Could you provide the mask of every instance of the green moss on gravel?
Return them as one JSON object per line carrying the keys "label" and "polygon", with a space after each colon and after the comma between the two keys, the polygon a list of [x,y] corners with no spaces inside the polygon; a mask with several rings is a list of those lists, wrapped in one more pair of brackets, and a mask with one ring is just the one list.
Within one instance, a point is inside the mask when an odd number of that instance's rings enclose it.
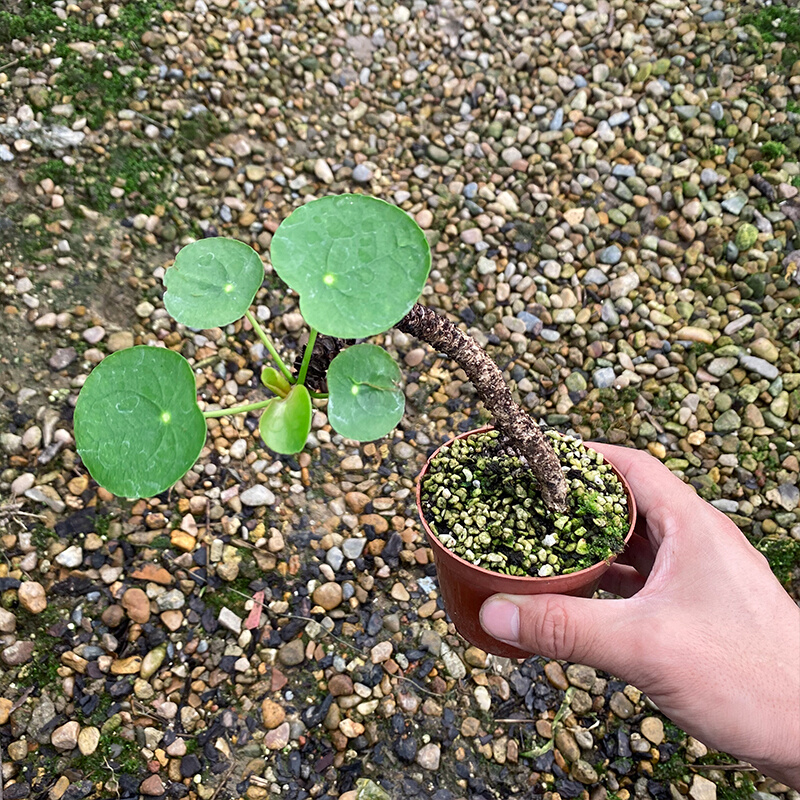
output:
{"label": "green moss on gravel", "polygon": [[740,23],[744,26],[751,25],[757,30],[764,42],[769,43],[780,41],[785,43],[781,58],[781,65],[788,70],[800,57],[800,9],[781,4],[776,4],[761,8],[755,12],[743,15]]}
{"label": "green moss on gravel", "polygon": [[132,147],[120,147],[111,148],[106,159],[98,163],[95,168],[86,169],[83,174],[83,187],[94,209],[101,211],[107,211],[118,202],[111,194],[111,189],[116,186],[122,188],[129,199],[134,194],[138,195],[137,209],[145,213],[151,213],[155,205],[166,200],[166,194],[162,187],[168,163],[148,146]]}
{"label": "green moss on gravel", "polygon": [[[9,44],[15,39],[53,45],[52,55],[64,59],[50,93],[52,102],[58,102],[52,96],[59,93],[70,96],[77,115],[86,117],[92,128],[101,127],[106,117],[128,106],[136,90],[147,76],[147,70],[138,66],[120,73],[119,68],[124,62],[137,60],[141,37],[154,23],[161,12],[175,6],[167,0],[138,0],[134,3],[122,4],[117,18],[108,20],[102,28],[83,23],[69,16],[62,21],[52,8],[24,3],[16,13],[0,11],[0,46]],[[75,42],[91,42],[106,58],[86,59],[68,46]],[[31,56],[23,56],[22,60],[28,68],[37,69],[43,66],[42,61]]]}
{"label": "green moss on gravel", "polygon": [[102,778],[108,775],[110,766],[117,773],[137,775],[144,770],[144,764],[140,749],[136,741],[130,741],[114,734],[102,736],[95,752],[90,755],[76,757],[72,764],[74,768],[80,771],[88,778]]}
{"label": "green moss on gravel", "polygon": [[766,557],[772,570],[780,582],[784,584],[790,580],[794,570],[800,566],[800,541],[785,539],[763,539],[756,544],[756,548]]}

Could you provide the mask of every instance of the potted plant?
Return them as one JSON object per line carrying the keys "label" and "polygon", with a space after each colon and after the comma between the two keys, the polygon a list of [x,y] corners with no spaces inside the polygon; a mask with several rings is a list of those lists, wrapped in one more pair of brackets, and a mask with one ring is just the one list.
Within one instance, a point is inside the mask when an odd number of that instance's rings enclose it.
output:
{"label": "potted plant", "polygon": [[260,411],[259,433],[267,446],[279,454],[302,451],[310,431],[314,398],[326,399],[329,424],[344,437],[360,441],[379,439],[395,427],[405,411],[400,369],[390,355],[374,344],[353,342],[397,328],[430,344],[462,366],[493,419],[494,427],[461,435],[435,452],[420,475],[416,502],[434,554],[445,604],[459,631],[477,646],[505,656],[523,653],[484,635],[477,618],[481,603],[494,592],[590,594],[633,530],[636,509],[622,477],[596,453],[575,440],[543,429],[515,403],[498,367],[478,343],[445,318],[417,303],[430,271],[431,253],[423,232],[405,212],[381,200],[361,195],[339,195],[314,200],[298,208],[279,226],[270,245],[271,264],[279,277],[299,295],[300,312],[310,327],[308,342],[293,368],[287,366],[249,308],[265,277],[260,255],[242,242],[215,237],[184,246],[165,275],[164,307],[176,321],[196,330],[221,327],[246,317],[276,364],[262,368],[261,381],[272,396],[245,405],[200,410],[191,364],[178,353],[161,347],[138,346],[109,355],[88,375],[75,407],[74,422],[77,449],[91,475],[111,493],[129,497],[153,496],[167,489],[194,465],[206,440],[206,418]]}

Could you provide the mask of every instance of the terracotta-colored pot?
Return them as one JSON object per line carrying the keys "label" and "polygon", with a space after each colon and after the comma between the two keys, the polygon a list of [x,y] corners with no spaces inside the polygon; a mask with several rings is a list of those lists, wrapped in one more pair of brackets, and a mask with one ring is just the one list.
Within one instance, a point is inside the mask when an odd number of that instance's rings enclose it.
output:
{"label": "terracotta-colored pot", "polygon": [[[426,521],[421,504],[421,486],[433,458],[453,441],[490,430],[491,425],[459,435],[437,449],[428,460],[417,479],[416,494],[417,506],[422,524],[433,552],[441,592],[447,612],[461,635],[475,646],[499,656],[525,658],[530,654],[487,635],[480,624],[479,613],[483,602],[494,594],[501,593],[522,595],[551,593],[584,597],[591,597],[598,587],[602,575],[615,560],[616,555],[579,572],[549,577],[510,576],[488,570],[464,560],[443,545]],[[637,517],[635,501],[630,486],[620,472],[610,464],[625,489],[629,512],[629,529],[625,537],[626,544],[633,533]]]}

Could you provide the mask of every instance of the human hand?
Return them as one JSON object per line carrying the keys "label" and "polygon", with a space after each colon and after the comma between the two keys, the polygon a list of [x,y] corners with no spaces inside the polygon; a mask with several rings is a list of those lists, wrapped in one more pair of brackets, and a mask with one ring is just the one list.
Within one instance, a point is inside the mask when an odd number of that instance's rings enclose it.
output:
{"label": "human hand", "polygon": [[490,635],[538,655],[594,666],[636,685],[683,730],[711,746],[749,762],[768,775],[800,790],[800,610],[774,577],[767,562],[726,516],[697,496],[694,491],[649,454],[617,446],[591,444],[617,467],[633,488],[641,523],[618,560],[605,574],[600,587],[627,599],[605,601],[557,595],[495,595],[483,604],[480,623]]}

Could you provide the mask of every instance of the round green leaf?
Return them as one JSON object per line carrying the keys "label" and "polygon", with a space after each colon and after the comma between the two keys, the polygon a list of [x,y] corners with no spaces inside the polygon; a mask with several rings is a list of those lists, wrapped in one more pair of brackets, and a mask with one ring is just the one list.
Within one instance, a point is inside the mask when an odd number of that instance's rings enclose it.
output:
{"label": "round green leaf", "polygon": [[400,387],[401,373],[393,358],[380,347],[369,344],[359,344],[345,349],[333,359],[327,373],[329,395],[328,410],[329,419],[335,430],[344,436],[359,441],[370,441],[383,437],[395,427],[402,417],[405,401],[404,394]]}
{"label": "round green leaf", "polygon": [[284,398],[274,398],[262,413],[259,426],[262,439],[271,450],[283,454],[295,454],[303,449],[311,429],[312,409],[311,399],[308,391],[304,385],[294,385]]}
{"label": "round green leaf", "polygon": [[93,370],[82,387],[74,412],[74,427],[77,450],[94,479],[112,493],[126,498],[151,497],[167,489],[187,472],[197,460],[206,438],[206,422],[197,404],[194,375],[188,362],[176,352],[161,348],[138,346],[111,354]]}
{"label": "round green leaf", "polygon": [[193,328],[202,329],[224,326],[237,320],[245,314],[264,278],[264,270],[260,257],[251,247],[239,241],[223,238],[209,238],[191,243],[180,250],[173,265],[165,272],[164,281],[167,291],[164,296],[165,307],[171,316],[179,322]]}
{"label": "round green leaf", "polygon": [[423,290],[431,265],[430,248],[422,231],[413,219],[398,207],[372,197],[349,194],[321,198],[298,208],[280,225],[271,242],[271,262],[281,279],[300,294],[300,309],[307,323],[324,334],[345,338],[362,338],[388,330],[408,313]]}

